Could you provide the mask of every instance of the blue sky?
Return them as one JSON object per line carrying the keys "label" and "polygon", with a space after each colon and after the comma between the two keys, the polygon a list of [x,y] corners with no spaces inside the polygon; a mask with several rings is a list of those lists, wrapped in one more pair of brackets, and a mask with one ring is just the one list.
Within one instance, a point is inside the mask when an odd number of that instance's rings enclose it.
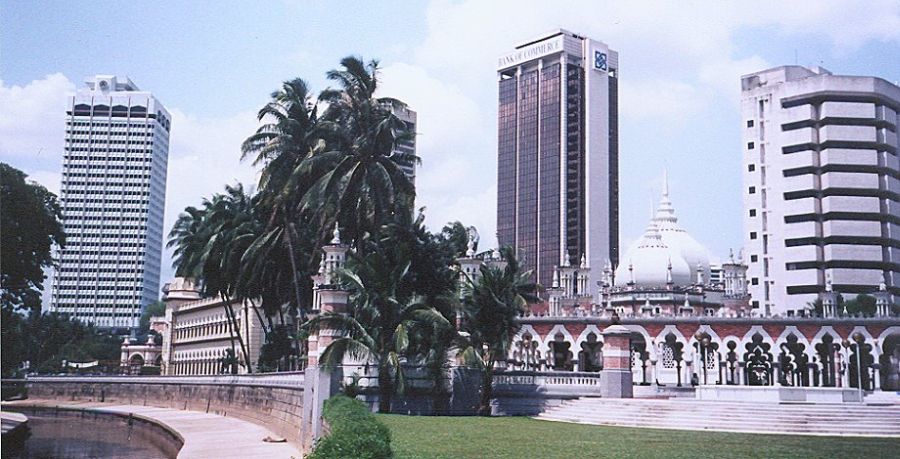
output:
{"label": "blue sky", "polygon": [[[821,65],[838,74],[876,75],[893,82],[900,80],[900,1],[828,1],[810,2],[599,2],[457,1],[356,3],[283,1],[277,2],[5,2],[0,12],[0,159],[21,168],[50,189],[59,189],[65,99],[89,74],[112,73],[129,75],[142,89],[153,91],[173,114],[166,216],[166,232],[181,209],[237,180],[252,184],[256,173],[249,164],[238,162],[240,141],[256,129],[255,113],[284,79],[303,76],[317,90],[327,86],[323,74],[348,53],[381,60],[384,94],[406,100],[420,115],[419,153],[424,163],[419,175],[419,206],[426,206],[427,223],[434,229],[454,219],[477,226],[488,245],[494,242],[496,155],[496,102],[495,57],[512,49],[514,45],[559,26],[605,42],[620,53],[621,234],[626,248],[646,227],[648,204],[659,195],[664,167],[669,169],[672,197],[682,224],[715,255],[723,256],[741,244],[739,76],[782,64]],[[172,272],[164,269],[164,283]]]}

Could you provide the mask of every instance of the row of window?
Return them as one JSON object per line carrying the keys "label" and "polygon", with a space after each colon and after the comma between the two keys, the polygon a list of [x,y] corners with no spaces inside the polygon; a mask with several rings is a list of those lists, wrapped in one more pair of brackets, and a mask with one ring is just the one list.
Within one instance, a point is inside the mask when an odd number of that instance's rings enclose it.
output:
{"label": "row of window", "polygon": [[110,122],[104,121],[93,121],[95,122],[76,120],[71,120],[67,121],[67,126],[82,126],[105,127],[152,127],[152,123],[148,122],[145,120],[137,119],[139,120],[119,121],[114,121]]}
{"label": "row of window", "polygon": [[[70,155],[64,155],[64,160],[79,161],[77,160],[86,161],[125,161],[133,163],[136,162],[152,162],[153,157],[138,157],[126,155],[117,155],[100,157],[96,156]],[[73,149],[70,151],[78,151]],[[89,150],[81,150],[85,152]],[[96,163],[92,166],[96,167]]]}
{"label": "row of window", "polygon": [[134,171],[143,170],[148,172],[152,170],[152,166],[138,166],[130,164],[123,165],[105,164],[70,164],[72,163],[64,165],[67,170],[76,169],[86,169],[95,170],[99,169],[114,170],[129,170]]}
{"label": "row of window", "polygon": [[135,136],[148,137],[154,135],[153,129],[123,129],[122,130],[114,129],[101,131],[95,130],[66,129],[66,133],[70,135],[85,135],[112,136],[120,135],[123,136]]}
{"label": "row of window", "polygon": [[115,140],[107,138],[93,138],[87,139],[71,138],[67,140],[72,144],[93,144],[116,145],[153,145],[153,140]]}
{"label": "row of window", "polygon": [[67,241],[67,247],[99,247],[115,248],[124,247],[129,247],[146,248],[146,243],[142,242],[139,243],[135,242],[113,242],[109,241],[105,242],[72,241],[71,241]]}
{"label": "row of window", "polygon": [[[119,196],[140,196],[149,197],[150,191],[125,190],[121,189],[111,190],[110,189],[102,190],[80,189],[77,188],[73,189],[63,189],[64,194],[69,195],[96,195]],[[138,188],[139,190],[147,187],[142,184],[136,184],[132,186],[125,186],[120,188]],[[104,202],[101,199],[99,202]]]}
{"label": "row of window", "polygon": [[109,179],[116,178],[130,178],[147,180],[151,178],[150,174],[122,174],[103,172],[105,173],[90,173],[68,172],[63,172],[62,177],[74,177],[97,178]]}

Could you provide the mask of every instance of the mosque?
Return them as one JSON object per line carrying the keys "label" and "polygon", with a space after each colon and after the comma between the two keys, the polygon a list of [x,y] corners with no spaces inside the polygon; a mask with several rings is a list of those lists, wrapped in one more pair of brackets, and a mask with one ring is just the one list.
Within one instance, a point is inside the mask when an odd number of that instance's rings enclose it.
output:
{"label": "mosque", "polygon": [[654,317],[699,316],[740,317],[749,315],[749,297],[746,285],[746,266],[739,251],[737,259],[731,253],[725,263],[711,263],[709,251],[678,224],[678,219],[669,195],[668,181],[666,176],[659,205],[651,217],[644,235],[628,248],[619,266],[613,267],[609,262],[604,266],[597,298],[589,295],[590,268],[584,258],[577,265],[567,262],[556,269],[552,286],[546,290],[547,302],[532,309],[532,314],[556,316],[584,316],[617,314],[622,317]]}

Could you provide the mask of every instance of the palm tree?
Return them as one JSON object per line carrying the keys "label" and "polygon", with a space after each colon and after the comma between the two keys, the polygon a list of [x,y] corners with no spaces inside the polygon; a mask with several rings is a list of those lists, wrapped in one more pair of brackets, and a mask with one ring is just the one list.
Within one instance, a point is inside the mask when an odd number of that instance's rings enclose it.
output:
{"label": "palm tree", "polygon": [[364,256],[352,254],[347,268],[339,272],[342,282],[351,293],[350,298],[351,309],[348,314],[323,314],[309,321],[306,327],[313,329],[329,328],[339,330],[341,337],[332,342],[323,352],[320,361],[324,367],[340,366],[346,358],[376,366],[379,391],[379,412],[389,412],[394,391],[404,392],[405,380],[401,362],[409,350],[410,331],[420,323],[436,324],[447,321],[441,314],[421,301],[421,297],[413,296],[400,297],[398,288],[409,274],[409,261],[395,265],[383,251],[379,249]]}
{"label": "palm tree", "polygon": [[378,86],[378,62],[373,60],[366,64],[360,58],[351,56],[341,60],[341,69],[329,71],[326,76],[339,85],[339,89],[329,89],[322,92],[319,99],[329,105],[319,122],[327,148],[313,151],[303,162],[302,168],[314,184],[304,195],[301,204],[303,210],[314,211],[327,225],[337,218],[358,250],[363,246],[361,241],[366,233],[374,235],[381,226],[392,219],[398,210],[412,208],[415,196],[414,186],[398,166],[398,162],[419,162],[416,155],[394,152],[395,144],[412,138],[406,124],[393,113],[406,105],[395,99],[375,96]]}
{"label": "palm tree", "polygon": [[[308,280],[313,268],[316,243],[321,237],[302,234],[313,226],[310,217],[299,212],[299,201],[312,184],[309,169],[304,162],[315,150],[324,148],[318,121],[317,106],[312,100],[308,86],[304,80],[298,78],[283,83],[282,88],[272,93],[272,100],[258,112],[258,121],[267,121],[242,144],[242,160],[254,155],[253,165],[262,165],[257,204],[267,220],[265,233],[253,244],[244,261],[245,266],[253,266],[245,272],[250,276],[257,275],[249,284],[257,286],[267,312],[273,312],[283,304],[290,302],[290,312],[305,317],[304,299],[310,296],[311,286]],[[283,297],[284,291],[279,286],[287,279],[293,288],[291,297]]]}
{"label": "palm tree", "polygon": [[506,262],[506,266],[482,265],[479,278],[468,282],[463,299],[461,333],[467,344],[462,354],[466,362],[483,370],[482,390],[479,412],[483,415],[490,415],[494,369],[495,364],[508,356],[512,339],[520,328],[519,316],[525,312],[527,304],[540,301],[536,294],[539,287],[531,281],[532,272],[523,270],[510,248],[504,248],[501,252],[503,258]]}
{"label": "palm tree", "polygon": [[226,194],[215,194],[211,200],[204,200],[202,209],[190,207],[180,215],[170,234],[167,246],[175,248],[176,257],[173,263],[178,275],[200,279],[206,294],[221,296],[224,301],[226,314],[231,325],[229,329],[233,353],[235,338],[240,345],[248,371],[252,371],[249,354],[242,338],[232,303],[233,298],[243,300],[248,299],[239,286],[241,267],[241,258],[261,230],[260,221],[254,216],[252,199],[244,190],[242,184],[236,186],[226,186]]}

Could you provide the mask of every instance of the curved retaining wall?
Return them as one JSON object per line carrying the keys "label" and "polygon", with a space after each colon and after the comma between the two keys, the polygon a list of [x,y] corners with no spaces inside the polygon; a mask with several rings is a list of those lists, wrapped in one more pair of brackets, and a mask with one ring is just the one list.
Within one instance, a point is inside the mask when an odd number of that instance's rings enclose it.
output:
{"label": "curved retaining wall", "polygon": [[221,376],[159,376],[33,377],[26,380],[27,398],[34,399],[69,401],[85,401],[115,404],[131,404],[196,411],[235,417],[267,428],[299,448],[302,444],[300,434],[302,414],[304,376],[302,372],[253,375]]}

